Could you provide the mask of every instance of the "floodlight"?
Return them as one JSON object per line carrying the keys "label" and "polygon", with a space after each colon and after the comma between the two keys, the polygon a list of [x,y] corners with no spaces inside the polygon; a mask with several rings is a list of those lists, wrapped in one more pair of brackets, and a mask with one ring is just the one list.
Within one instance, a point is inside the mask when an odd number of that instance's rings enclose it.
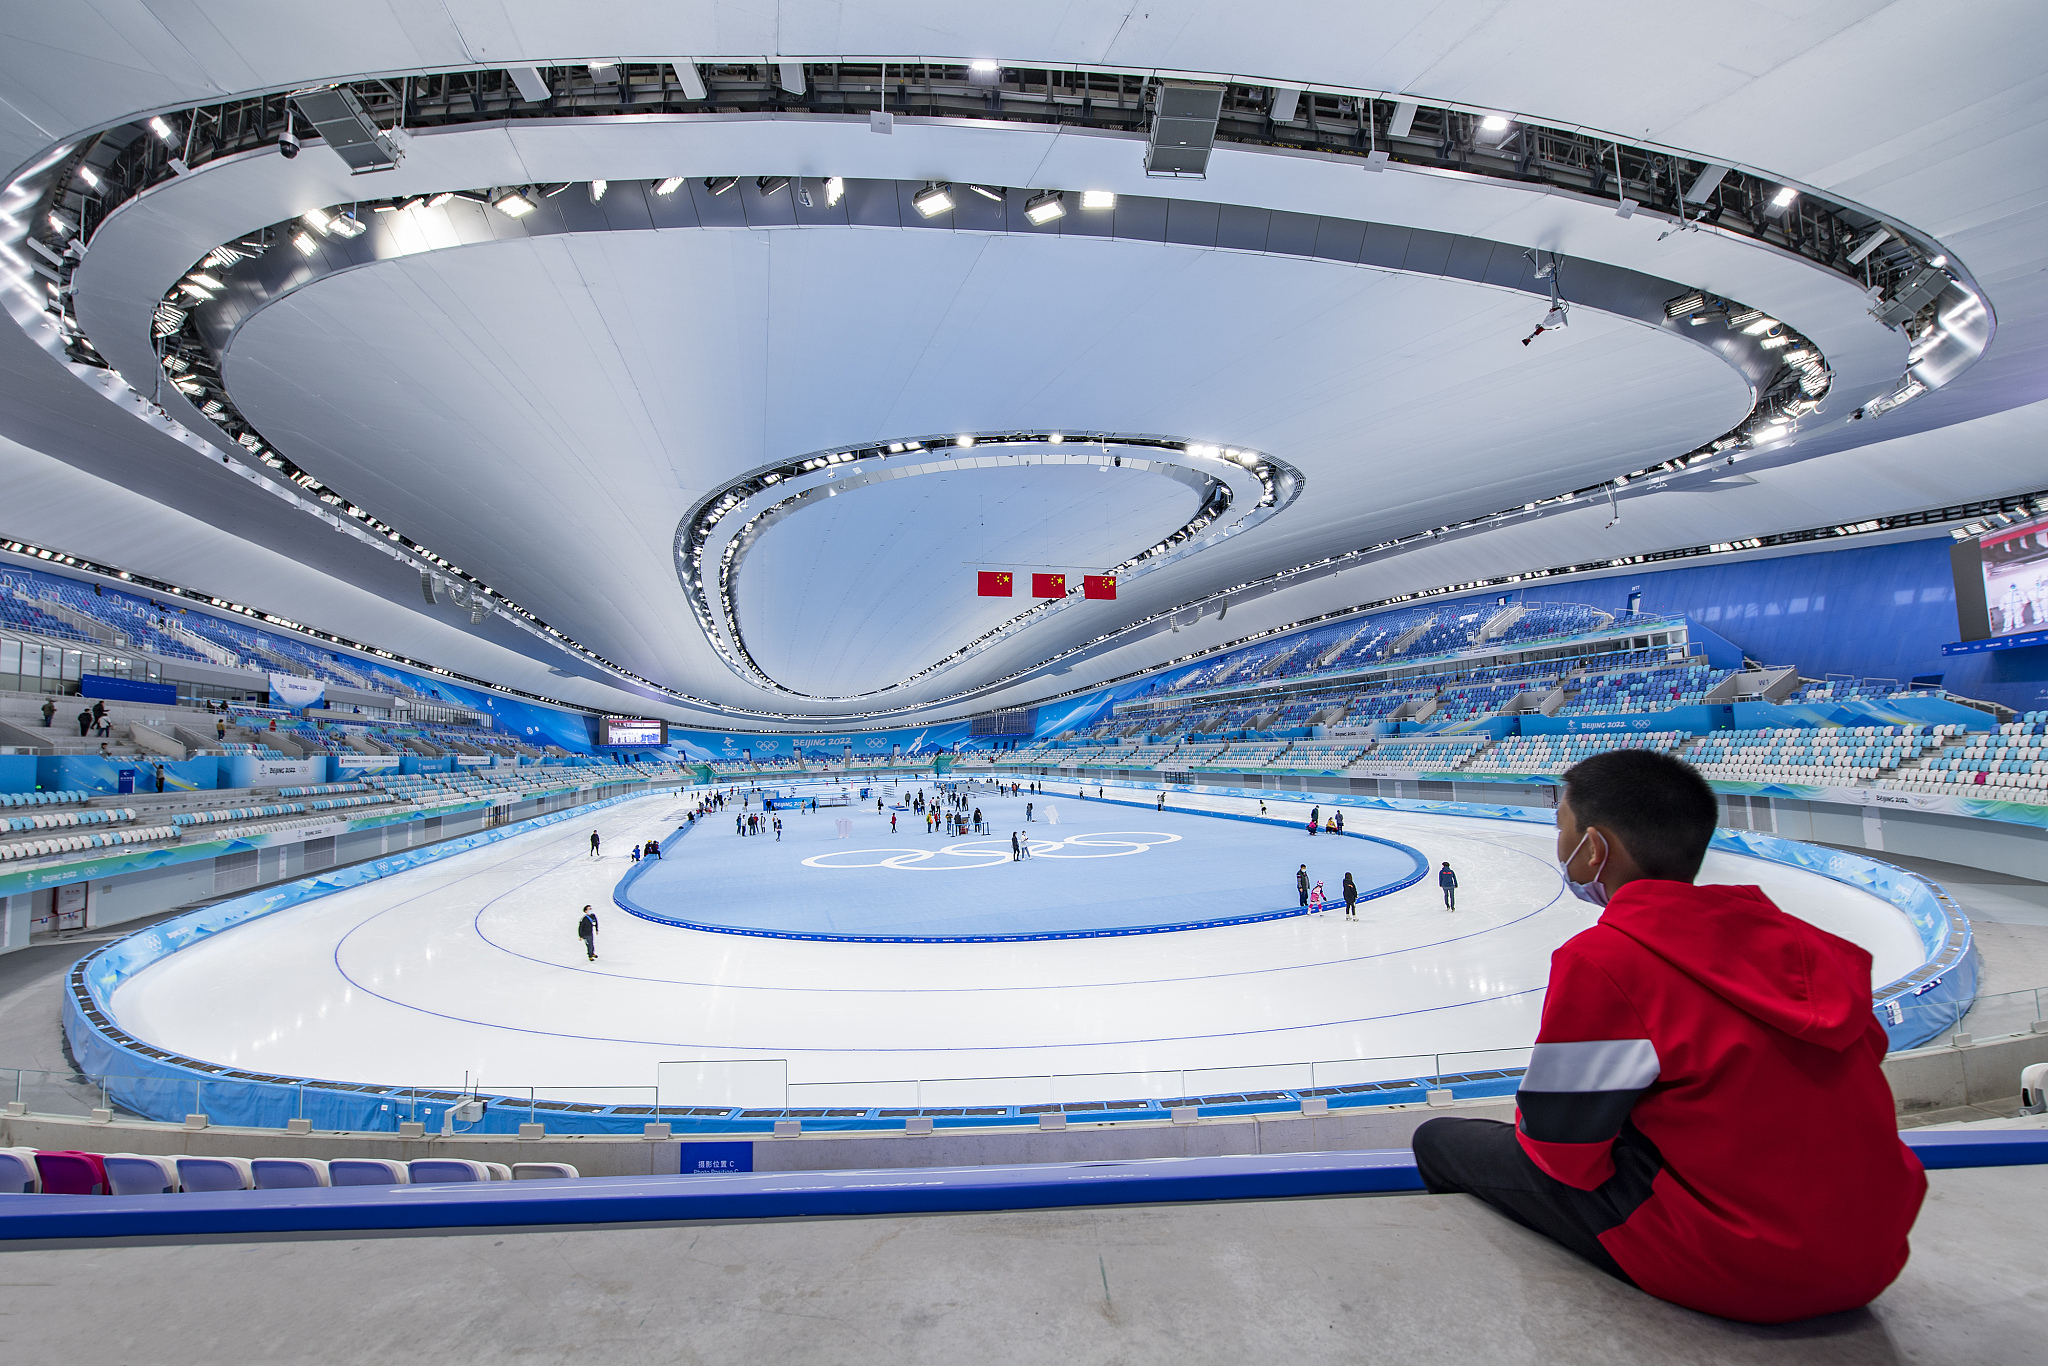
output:
{"label": "floodlight", "polygon": [[992,201],[1001,202],[1004,197],[1003,191],[978,184],[970,184],[969,189],[981,197]]}
{"label": "floodlight", "polygon": [[1506,117],[1496,114],[1483,117],[1480,124],[1481,131],[1489,132],[1503,132],[1509,127],[1509,121]]}
{"label": "floodlight", "polygon": [[317,242],[309,233],[301,232],[294,236],[292,244],[303,253],[310,256],[317,251]]}
{"label": "floodlight", "polygon": [[336,217],[330,224],[331,231],[345,238],[353,238],[366,231],[366,225],[351,214]]}
{"label": "floodlight", "polygon": [[970,448],[974,446],[976,438],[974,436],[964,434],[956,437],[955,442],[956,446],[962,448]]}
{"label": "floodlight", "polygon": [[1760,336],[1779,325],[1775,319],[1767,317],[1759,317],[1744,328],[1745,335]]}
{"label": "floodlight", "polygon": [[47,217],[51,229],[60,235],[65,236],[75,235],[76,227],[53,210]]}
{"label": "floodlight", "polygon": [[1929,259],[1928,264],[1939,269],[1946,266],[1947,258],[1945,254],[1939,254]]}
{"label": "floodlight", "polygon": [[1041,226],[1064,216],[1063,192],[1051,190],[1033,197],[1027,201],[1025,212],[1028,221],[1035,226]]}
{"label": "floodlight", "polygon": [[842,198],[845,192],[845,181],[843,177],[834,176],[826,179],[825,183],[826,200],[828,207],[836,206]]}
{"label": "floodlight", "polygon": [[655,194],[660,195],[667,195],[672,193],[682,185],[684,177],[668,177],[658,182],[655,187]]}
{"label": "floodlight", "polygon": [[765,197],[777,193],[788,186],[790,182],[790,178],[786,176],[763,176],[756,179],[757,187],[761,195]]}
{"label": "floodlight", "polygon": [[1698,311],[1705,307],[1706,301],[1702,292],[1694,291],[1668,301],[1666,305],[1667,319],[1676,319]]}
{"label": "floodlight", "polygon": [[150,129],[162,140],[167,143],[172,143],[176,141],[176,136],[174,131],[162,117],[152,117],[149,122]]}
{"label": "floodlight", "polygon": [[986,59],[975,59],[968,64],[970,71],[983,74],[993,73],[1000,69],[995,61]]}
{"label": "floodlight", "polygon": [[97,189],[101,181],[91,167],[81,164],[77,169],[79,177],[91,188]]}
{"label": "floodlight", "polygon": [[202,272],[194,272],[186,278],[195,283],[217,291],[225,288],[219,280]]}
{"label": "floodlight", "polygon": [[1063,434],[1056,432],[1049,434],[1048,441],[1053,444],[1061,444],[1064,440]]}
{"label": "floodlight", "polygon": [[1114,209],[1117,197],[1114,192],[1103,190],[1083,190],[1080,207],[1085,210],[1095,210]]}
{"label": "floodlight", "polygon": [[721,195],[737,185],[737,177],[731,176],[721,176],[719,177],[707,177],[705,183],[707,190],[714,196]]}
{"label": "floodlight", "polygon": [[330,229],[333,220],[321,209],[312,209],[300,214],[301,220],[319,232],[325,235]]}
{"label": "floodlight", "polygon": [[453,192],[439,192],[427,199],[426,206],[430,208],[439,208],[455,197]]}
{"label": "floodlight", "polygon": [[1799,194],[1796,190],[1789,187],[1781,187],[1771,201],[1773,207],[1782,209],[1790,206]]}
{"label": "floodlight", "polygon": [[602,200],[608,189],[608,181],[603,179],[595,179],[590,181],[588,191],[590,202],[594,204]]}
{"label": "floodlight", "polygon": [[612,61],[587,62],[587,70],[594,83],[606,84],[615,83],[617,79],[617,63]]}
{"label": "floodlight", "polygon": [[923,217],[929,218],[951,210],[953,205],[948,186],[934,182],[927,182],[923,190],[913,197],[913,205]]}
{"label": "floodlight", "polygon": [[508,216],[516,219],[532,212],[535,207],[534,203],[517,189],[508,189],[498,198],[492,201],[494,207]]}

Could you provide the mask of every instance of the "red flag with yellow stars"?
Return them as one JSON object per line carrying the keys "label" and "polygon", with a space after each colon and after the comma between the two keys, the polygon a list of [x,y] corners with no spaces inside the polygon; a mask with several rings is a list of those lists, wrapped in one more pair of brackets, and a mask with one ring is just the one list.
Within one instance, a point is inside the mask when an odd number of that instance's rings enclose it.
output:
{"label": "red flag with yellow stars", "polygon": [[1032,578],[1032,596],[1039,598],[1062,598],[1066,595],[1065,574],[1041,574],[1033,573]]}
{"label": "red flag with yellow stars", "polygon": [[978,597],[1013,597],[1012,574],[1006,571],[980,571],[978,575]]}
{"label": "red flag with yellow stars", "polygon": [[1088,599],[1115,600],[1117,596],[1117,581],[1115,575],[1086,575],[1083,579],[1084,598]]}

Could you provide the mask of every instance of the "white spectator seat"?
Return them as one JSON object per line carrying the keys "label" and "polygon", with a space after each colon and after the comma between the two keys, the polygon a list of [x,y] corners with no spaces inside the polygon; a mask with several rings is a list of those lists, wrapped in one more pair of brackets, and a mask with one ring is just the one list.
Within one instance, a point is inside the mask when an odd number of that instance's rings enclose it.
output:
{"label": "white spectator seat", "polygon": [[167,1156],[117,1153],[104,1155],[103,1161],[108,1179],[109,1193],[113,1195],[165,1194],[178,1192],[181,1188],[176,1158]]}
{"label": "white spectator seat", "polygon": [[406,1162],[396,1160],[365,1158],[331,1159],[327,1164],[330,1184],[334,1186],[379,1186],[408,1184],[411,1180]]}
{"label": "white spectator seat", "polygon": [[0,1194],[22,1194],[41,1193],[40,1175],[35,1161],[34,1150],[29,1148],[0,1148]]}
{"label": "white spectator seat", "polygon": [[495,1181],[509,1181],[513,1179],[512,1169],[504,1164],[493,1162],[486,1162],[482,1164],[488,1171],[488,1179]]}
{"label": "white spectator seat", "polygon": [[241,1158],[182,1156],[176,1159],[180,1185],[186,1192],[210,1192],[250,1189],[254,1186],[250,1160]]}
{"label": "white spectator seat", "polygon": [[579,1170],[572,1164],[551,1162],[514,1163],[511,1168],[511,1175],[514,1180],[565,1179],[581,1177]]}
{"label": "white spectator seat", "polygon": [[317,1159],[289,1157],[285,1158],[257,1158],[251,1163],[255,1189],[288,1189],[325,1187],[331,1184],[328,1162]]}
{"label": "white spectator seat", "polygon": [[411,1181],[416,1184],[483,1183],[494,1179],[489,1167],[496,1165],[461,1159],[437,1158],[413,1160],[408,1165]]}

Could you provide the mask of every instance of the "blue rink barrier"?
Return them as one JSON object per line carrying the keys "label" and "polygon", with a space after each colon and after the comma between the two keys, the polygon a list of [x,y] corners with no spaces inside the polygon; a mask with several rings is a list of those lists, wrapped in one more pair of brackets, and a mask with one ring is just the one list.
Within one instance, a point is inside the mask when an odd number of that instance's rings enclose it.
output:
{"label": "blue rink barrier", "polygon": [[[1003,1166],[608,1178],[200,1193],[114,1197],[43,1195],[0,1198],[0,1242],[122,1238],[371,1233],[408,1230],[887,1216],[1411,1193],[1423,1188],[1411,1150],[1399,1149]],[[2048,1164],[2048,1130],[1908,1133],[1901,1136],[1929,1169]]]}

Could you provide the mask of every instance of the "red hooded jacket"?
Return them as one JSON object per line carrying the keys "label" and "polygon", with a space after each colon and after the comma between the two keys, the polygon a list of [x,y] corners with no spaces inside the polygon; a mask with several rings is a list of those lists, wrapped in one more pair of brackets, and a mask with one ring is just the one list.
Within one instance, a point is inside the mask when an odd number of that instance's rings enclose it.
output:
{"label": "red hooded jacket", "polygon": [[1862,949],[1782,912],[1756,888],[1637,879],[1617,890],[1599,922],[1556,950],[1538,1040],[1518,1097],[1518,1137],[1539,1168],[1575,1189],[1600,1191],[1620,1218],[1599,1240],[1638,1286],[1661,1298],[1719,1316],[1761,1323],[1781,1322],[1862,1306],[1889,1285],[1908,1259],[1908,1236],[1927,1187],[1919,1162],[1898,1138],[1892,1094],[1879,1066],[1888,1042],[1872,1011],[1870,956]]}

